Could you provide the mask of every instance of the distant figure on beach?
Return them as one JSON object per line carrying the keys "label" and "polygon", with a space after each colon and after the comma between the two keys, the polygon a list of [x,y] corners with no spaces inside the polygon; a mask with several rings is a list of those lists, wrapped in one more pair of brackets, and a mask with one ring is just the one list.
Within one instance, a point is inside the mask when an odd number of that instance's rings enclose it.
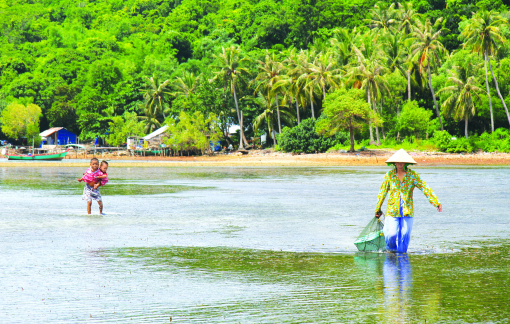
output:
{"label": "distant figure on beach", "polygon": [[99,206],[99,213],[103,215],[103,206],[102,199],[101,195],[99,191],[99,186],[104,185],[108,182],[107,174],[108,164],[105,160],[101,162],[101,167],[99,167],[99,160],[96,158],[92,158],[90,164],[90,168],[88,168],[81,178],[77,179],[79,182],[84,181],[85,183],[85,187],[83,192],[82,199],[87,201],[87,210],[88,214],[91,214],[91,210],[92,200],[97,201]]}
{"label": "distant figure on beach", "polygon": [[387,211],[383,231],[388,251],[395,252],[406,253],[410,242],[414,214],[413,201],[413,191],[415,187],[421,190],[428,199],[430,203],[436,207],[439,212],[442,212],[442,206],[437,197],[416,172],[407,168],[408,165],[417,163],[406,151],[400,149],[385,162],[390,165],[395,167],[385,175],[378,197],[378,200],[375,211],[375,216],[379,218],[382,214],[381,208],[388,192],[390,193],[387,207]]}

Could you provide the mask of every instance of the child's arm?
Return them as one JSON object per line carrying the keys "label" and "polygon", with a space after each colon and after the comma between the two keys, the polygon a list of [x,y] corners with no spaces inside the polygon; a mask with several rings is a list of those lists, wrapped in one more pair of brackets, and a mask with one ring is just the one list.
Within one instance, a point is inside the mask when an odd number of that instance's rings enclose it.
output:
{"label": "child's arm", "polygon": [[86,173],[83,173],[81,178],[77,179],[78,182],[84,181],[84,177]]}
{"label": "child's arm", "polygon": [[108,182],[107,175],[106,173],[102,174],[104,175],[98,176],[96,178],[97,183],[95,184],[94,189],[96,189],[100,186],[103,186]]}
{"label": "child's arm", "polygon": [[[101,179],[100,184],[101,182],[101,186],[105,186],[109,181],[109,179],[107,178],[103,178],[105,179]],[[104,175],[107,176],[107,174]]]}

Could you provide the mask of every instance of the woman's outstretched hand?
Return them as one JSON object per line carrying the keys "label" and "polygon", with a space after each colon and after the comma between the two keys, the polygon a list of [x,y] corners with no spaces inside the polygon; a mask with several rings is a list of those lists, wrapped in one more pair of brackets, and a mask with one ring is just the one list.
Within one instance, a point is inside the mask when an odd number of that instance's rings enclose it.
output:
{"label": "woman's outstretched hand", "polygon": [[438,204],[440,205],[437,207],[438,212],[442,212],[442,204]]}
{"label": "woman's outstretched hand", "polygon": [[382,215],[382,211],[378,211],[377,213],[376,211],[375,217],[378,218]]}

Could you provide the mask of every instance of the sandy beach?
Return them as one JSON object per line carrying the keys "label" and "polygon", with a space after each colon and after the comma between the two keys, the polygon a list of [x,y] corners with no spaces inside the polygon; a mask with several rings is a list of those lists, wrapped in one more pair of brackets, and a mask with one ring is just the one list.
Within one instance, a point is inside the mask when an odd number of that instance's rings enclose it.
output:
{"label": "sandy beach", "polygon": [[[112,165],[127,167],[165,166],[169,167],[176,166],[255,166],[347,166],[361,165],[366,166],[381,166],[385,165],[384,161],[392,155],[395,151],[387,150],[374,150],[352,153],[333,153],[299,154],[275,152],[268,150],[253,150],[243,155],[242,153],[222,154],[210,156],[168,157],[161,157],[155,156],[147,157],[118,156],[107,154],[96,156],[100,159],[107,159]],[[470,154],[453,154],[434,152],[409,152],[420,165],[428,166],[443,165],[510,165],[510,153],[486,153],[482,152]],[[14,161],[0,161],[0,167],[55,166],[55,162],[61,167],[74,167],[89,164],[82,160],[91,159],[93,155],[81,156],[77,159],[72,155],[60,162],[50,161],[30,161],[26,162]]]}

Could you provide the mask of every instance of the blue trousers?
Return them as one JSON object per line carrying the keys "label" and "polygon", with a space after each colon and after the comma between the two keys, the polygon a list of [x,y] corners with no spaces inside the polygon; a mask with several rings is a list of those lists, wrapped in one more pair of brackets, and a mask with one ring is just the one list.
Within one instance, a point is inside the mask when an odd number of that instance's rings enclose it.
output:
{"label": "blue trousers", "polygon": [[413,223],[413,217],[403,217],[402,201],[401,203],[400,210],[401,217],[386,217],[383,232],[385,239],[388,251],[393,252],[406,253],[410,242]]}

